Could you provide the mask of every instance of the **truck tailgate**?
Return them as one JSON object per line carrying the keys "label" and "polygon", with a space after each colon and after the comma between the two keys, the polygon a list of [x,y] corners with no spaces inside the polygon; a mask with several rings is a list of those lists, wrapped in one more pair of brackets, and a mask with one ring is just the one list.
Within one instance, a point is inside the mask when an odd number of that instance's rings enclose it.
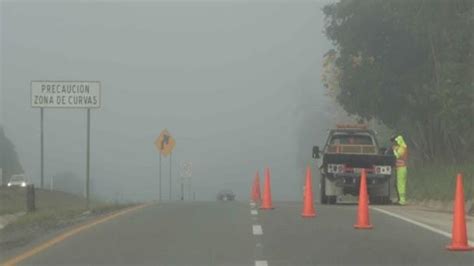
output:
{"label": "truck tailgate", "polygon": [[331,154],[325,153],[323,159],[323,164],[344,164],[347,166],[361,168],[369,168],[375,165],[387,165],[394,166],[396,161],[395,156],[391,155],[380,155],[358,154]]}

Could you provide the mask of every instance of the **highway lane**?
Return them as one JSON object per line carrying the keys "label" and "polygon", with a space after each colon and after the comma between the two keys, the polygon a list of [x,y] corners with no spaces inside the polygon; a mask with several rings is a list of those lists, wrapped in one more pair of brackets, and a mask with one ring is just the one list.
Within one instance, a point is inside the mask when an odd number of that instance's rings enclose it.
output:
{"label": "highway lane", "polygon": [[260,212],[259,217],[264,231],[263,240],[264,245],[263,254],[268,261],[268,265],[383,265],[474,265],[474,252],[463,253],[446,251],[444,247],[450,242],[448,238],[403,221],[375,211],[371,211],[371,219],[374,229],[370,230],[355,230],[353,226],[356,218],[356,205],[316,206],[317,217],[313,219],[303,219],[299,216],[301,203],[274,203],[275,210],[271,211]]}
{"label": "highway lane", "polygon": [[103,264],[128,265],[252,265],[254,260],[254,251],[252,244],[250,209],[247,204],[232,202],[211,202],[207,203],[163,203],[147,207],[94,227],[24,261],[21,265],[98,265]]}
{"label": "highway lane", "polygon": [[444,247],[449,243],[449,239],[417,226],[378,212],[370,211],[374,230],[356,230],[352,227],[355,221],[356,205],[321,206],[316,204],[317,217],[312,219],[304,219],[300,217],[301,206],[300,202],[274,202],[274,210],[264,211],[243,202],[197,202],[195,203],[164,203],[149,206],[93,227],[23,261],[20,265],[93,265],[106,264],[129,265],[310,265],[471,265],[474,261],[474,252],[461,253],[445,251]]}

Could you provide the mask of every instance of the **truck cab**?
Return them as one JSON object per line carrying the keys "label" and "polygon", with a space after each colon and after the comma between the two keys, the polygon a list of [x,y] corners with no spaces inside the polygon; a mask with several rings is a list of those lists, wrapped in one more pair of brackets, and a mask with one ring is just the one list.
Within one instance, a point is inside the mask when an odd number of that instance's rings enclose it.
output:
{"label": "truck cab", "polygon": [[334,129],[330,130],[325,145],[321,151],[318,146],[313,146],[313,158],[318,159],[322,157],[322,162],[320,168],[320,189],[321,203],[326,204],[333,204],[337,202],[338,198],[348,194],[355,196],[359,195],[360,177],[361,170],[365,168],[367,175],[367,183],[370,202],[385,204],[390,203],[391,192],[394,181],[394,175],[395,157],[392,155],[386,155],[384,149],[380,148],[376,138],[376,133],[372,130],[368,129],[366,125],[339,125]]}

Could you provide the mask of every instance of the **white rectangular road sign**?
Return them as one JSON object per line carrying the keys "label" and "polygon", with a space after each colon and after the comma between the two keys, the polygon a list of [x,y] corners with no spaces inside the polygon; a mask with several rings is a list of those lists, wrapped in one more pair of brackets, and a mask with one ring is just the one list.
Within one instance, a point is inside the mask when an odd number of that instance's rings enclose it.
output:
{"label": "white rectangular road sign", "polygon": [[101,103],[101,84],[97,81],[31,81],[31,103],[32,107],[68,108],[99,108]]}

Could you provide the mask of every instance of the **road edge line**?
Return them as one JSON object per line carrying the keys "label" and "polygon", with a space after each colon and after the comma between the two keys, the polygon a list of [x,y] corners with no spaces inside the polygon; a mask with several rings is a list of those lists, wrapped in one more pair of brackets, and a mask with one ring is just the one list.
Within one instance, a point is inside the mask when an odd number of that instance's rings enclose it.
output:
{"label": "road edge line", "polygon": [[0,264],[4,266],[13,266],[53,246],[75,235],[92,227],[103,223],[128,213],[145,207],[150,204],[141,204],[136,206],[130,207],[120,211],[109,214],[104,217],[101,217],[82,225],[73,228],[57,236],[42,243],[38,244],[27,251],[12,258]]}
{"label": "road edge line", "polygon": [[[372,209],[379,212],[399,219],[412,224],[416,225],[425,229],[433,232],[451,239],[451,233],[438,229],[434,227],[414,220],[398,214],[376,207],[369,207]],[[473,241],[469,239],[468,240],[469,245],[474,245],[474,241]]]}

